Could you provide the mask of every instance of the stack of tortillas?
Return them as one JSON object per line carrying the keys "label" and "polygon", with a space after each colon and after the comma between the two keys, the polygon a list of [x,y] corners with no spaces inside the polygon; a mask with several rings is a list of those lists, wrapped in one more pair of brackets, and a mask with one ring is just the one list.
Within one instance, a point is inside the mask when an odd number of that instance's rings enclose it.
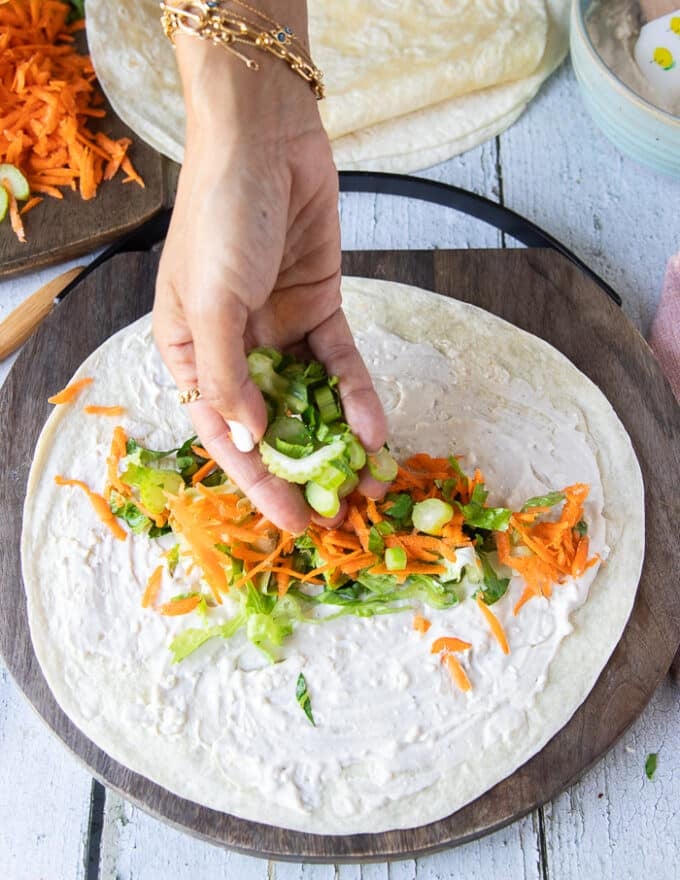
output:
{"label": "stack of tortillas", "polygon": [[[310,34],[313,57],[325,73],[327,96],[320,107],[339,168],[409,172],[432,165],[491,139],[515,121],[544,81],[565,57],[568,43],[568,0],[421,0],[309,0]],[[87,0],[87,29],[89,46],[99,81],[118,115],[145,140],[172,159],[182,162],[185,118],[181,90],[173,50],[160,28],[158,0]]]}

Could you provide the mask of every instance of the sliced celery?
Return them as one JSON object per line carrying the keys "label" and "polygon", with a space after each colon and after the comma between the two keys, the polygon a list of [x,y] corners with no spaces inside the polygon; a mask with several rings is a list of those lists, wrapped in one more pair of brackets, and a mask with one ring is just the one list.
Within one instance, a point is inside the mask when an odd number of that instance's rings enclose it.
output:
{"label": "sliced celery", "polygon": [[412,513],[412,521],[414,526],[418,531],[435,536],[441,535],[443,528],[452,518],[454,513],[453,508],[450,504],[439,499],[431,498],[418,503],[414,505]]}
{"label": "sliced celery", "polygon": [[28,181],[22,172],[16,166],[9,164],[0,164],[0,182],[5,181],[8,185],[15,198],[22,201],[28,199],[30,195],[30,187]]}
{"label": "sliced celery", "polygon": [[340,500],[336,490],[329,490],[324,488],[314,481],[309,481],[305,488],[305,496],[310,506],[323,517],[332,517],[336,515],[340,508]]}
{"label": "sliced celery", "polygon": [[310,455],[300,459],[292,458],[280,452],[263,440],[260,444],[260,452],[265,466],[275,475],[292,482],[303,484],[320,476],[326,467],[344,452],[345,444],[343,440],[337,440],[332,443],[317,450]]}
{"label": "sliced celery", "polygon": [[405,550],[401,547],[386,548],[384,558],[386,568],[391,571],[403,570],[406,566],[407,562],[407,556]]}
{"label": "sliced celery", "polygon": [[368,465],[371,475],[376,479],[383,482],[390,482],[395,479],[398,473],[398,464],[386,447],[382,447],[377,453],[368,455]]}

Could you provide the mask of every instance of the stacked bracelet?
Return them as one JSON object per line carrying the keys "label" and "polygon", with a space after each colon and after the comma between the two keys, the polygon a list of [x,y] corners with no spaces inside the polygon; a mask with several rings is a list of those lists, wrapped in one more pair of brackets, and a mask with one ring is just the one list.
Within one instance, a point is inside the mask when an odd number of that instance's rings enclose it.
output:
{"label": "stacked bracelet", "polygon": [[[251,46],[274,55],[282,60],[297,74],[307,81],[318,101],[324,97],[323,74],[314,64],[289,27],[278,25],[274,20],[240,0],[233,0],[228,4],[210,0],[163,0],[160,4],[162,12],[161,22],[167,36],[173,43],[177,32],[200,37],[221,46],[241,60],[249,69],[258,70],[259,64],[239,51],[234,44]],[[244,8],[254,15],[259,21],[233,9],[234,5]]]}

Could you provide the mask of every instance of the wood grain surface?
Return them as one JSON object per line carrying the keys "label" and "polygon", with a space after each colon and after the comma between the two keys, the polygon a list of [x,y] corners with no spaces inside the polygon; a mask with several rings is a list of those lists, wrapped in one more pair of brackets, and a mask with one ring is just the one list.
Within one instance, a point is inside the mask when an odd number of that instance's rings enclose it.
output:
{"label": "wood grain surface", "polygon": [[[61,188],[64,198],[60,200],[45,196],[40,204],[23,218],[27,241],[20,244],[8,221],[0,223],[0,278],[36,269],[83,255],[108,242],[113,241],[144,222],[164,206],[172,203],[177,167],[142,140],[115,115],[109,103],[105,100],[106,118],[91,119],[89,127],[93,132],[100,131],[113,138],[128,137],[133,141],[128,154],[135,168],[144,181],[144,189],[135,183],[123,183],[125,174],[120,172],[110,181],[102,182],[94,199],[84,201],[79,194],[65,187]],[[83,31],[78,37],[80,51],[87,52],[85,35]]]}
{"label": "wood grain surface", "polygon": [[344,271],[412,283],[475,303],[544,338],[560,349],[606,393],[630,434],[645,477],[649,542],[638,599],[625,634],[589,697],[565,728],[535,757],[509,778],[453,816],[428,826],[387,834],[340,837],[307,835],[244,821],[186,802],[113,762],[75,728],[56,705],[37,665],[28,634],[19,558],[20,514],[33,448],[48,412],[47,395],[65,383],[82,360],[111,334],[149,309],[158,257],[148,254],[121,254],[89,276],[45,322],[23,350],[0,395],[0,422],[13,440],[5,450],[5,466],[0,483],[0,541],[5,551],[0,558],[0,649],[14,678],[44,719],[102,781],[145,810],[199,836],[245,852],[277,858],[322,861],[382,860],[435,850],[466,841],[506,824],[557,794],[601,756],[637,716],[666,672],[680,639],[680,608],[675,581],[680,559],[674,532],[680,513],[680,500],[666,489],[680,484],[680,457],[676,439],[680,434],[680,410],[641,336],[595,285],[555,252],[529,251],[455,251],[346,253]]}

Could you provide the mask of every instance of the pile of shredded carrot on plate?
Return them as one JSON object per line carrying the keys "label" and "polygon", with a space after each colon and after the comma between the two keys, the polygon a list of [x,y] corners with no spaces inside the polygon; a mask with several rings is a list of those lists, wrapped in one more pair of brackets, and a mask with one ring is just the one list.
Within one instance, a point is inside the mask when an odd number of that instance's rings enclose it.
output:
{"label": "pile of shredded carrot on plate", "polygon": [[77,190],[84,200],[93,199],[101,182],[113,178],[120,169],[127,175],[123,181],[145,186],[127,155],[131,142],[129,138],[112,139],[100,131],[93,133],[88,127],[89,120],[105,117],[104,99],[96,85],[94,70],[89,56],[81,54],[76,50],[74,33],[84,27],[84,19],[68,24],[72,6],[58,0],[0,0],[0,162],[14,165],[25,175],[30,184],[31,196],[20,212],[24,215],[42,200],[36,193],[63,199],[62,186]]}

